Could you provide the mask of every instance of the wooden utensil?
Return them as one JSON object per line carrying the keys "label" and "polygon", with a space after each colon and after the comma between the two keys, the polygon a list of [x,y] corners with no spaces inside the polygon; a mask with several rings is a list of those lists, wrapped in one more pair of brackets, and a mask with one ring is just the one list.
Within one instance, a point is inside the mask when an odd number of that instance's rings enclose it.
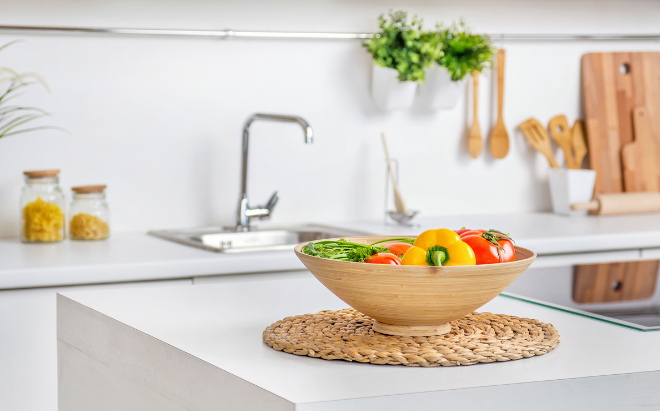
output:
{"label": "wooden utensil", "polygon": [[536,118],[530,118],[519,125],[519,127],[523,133],[523,134],[533,147],[540,152],[545,155],[552,168],[560,168],[556,161],[552,152],[550,140],[545,128]]}
{"label": "wooden utensil", "polygon": [[394,200],[396,212],[403,213],[407,211],[406,208],[405,203],[401,194],[399,191],[397,183],[391,165],[391,159],[389,153],[385,135],[384,133],[381,133],[382,141],[388,165],[388,169],[390,176],[393,188]]}
{"label": "wooden utensil", "polygon": [[567,119],[565,115],[559,115],[550,119],[548,127],[550,133],[559,146],[561,147],[564,153],[567,166],[570,169],[574,169],[578,168],[575,163],[572,147],[573,139],[571,130]]}
{"label": "wooden utensil", "polygon": [[583,160],[586,155],[588,151],[585,139],[584,132],[584,128],[583,124],[581,120],[575,120],[572,130],[572,138],[573,150],[575,157],[575,164],[577,169],[581,169],[582,167]]}
{"label": "wooden utensil", "polygon": [[495,126],[490,135],[490,144],[491,152],[494,157],[499,159],[503,158],[508,154],[509,148],[509,136],[503,120],[504,88],[505,49],[499,49],[497,53],[498,61],[497,69],[498,75],[498,117]]}
{"label": "wooden utensil", "polygon": [[478,95],[479,77],[480,73],[473,73],[473,118],[472,125],[469,131],[468,142],[468,149],[471,156],[476,159],[480,156],[483,146],[481,130],[478,120]]}
{"label": "wooden utensil", "polygon": [[648,111],[645,107],[637,107],[633,111],[634,141],[623,146],[622,153],[624,184],[625,191],[658,191],[658,184],[656,160],[656,156],[652,154],[656,152],[656,143],[653,138],[651,127],[651,120]]}
{"label": "wooden utensil", "polygon": [[660,192],[640,192],[638,193],[624,193],[596,194],[593,200],[587,203],[580,203],[572,204],[571,209],[575,211],[582,211],[589,210],[592,214],[601,215],[629,214],[638,213],[643,213],[660,212]]}

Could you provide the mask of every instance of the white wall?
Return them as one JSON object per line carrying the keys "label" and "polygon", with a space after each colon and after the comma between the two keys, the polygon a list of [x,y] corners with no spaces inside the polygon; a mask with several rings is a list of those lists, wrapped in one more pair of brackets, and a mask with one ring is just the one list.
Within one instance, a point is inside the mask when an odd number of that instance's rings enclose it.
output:
{"label": "white wall", "polygon": [[[305,146],[301,130],[294,125],[263,123],[253,125],[249,187],[253,204],[266,200],[274,188],[282,194],[273,221],[321,221],[382,218],[385,170],[379,132],[388,133],[391,153],[401,161],[401,186],[409,206],[429,215],[534,211],[549,209],[545,158],[533,152],[515,126],[532,115],[544,122],[563,112],[571,122],[580,114],[580,56],[588,51],[660,50],[658,42],[507,42],[505,121],[511,136],[511,150],[506,160],[494,160],[489,153],[474,161],[466,151],[466,133],[471,114],[470,88],[454,110],[430,113],[417,109],[385,114],[375,108],[369,98],[370,57],[357,40],[220,40],[162,38],[1,34],[0,44],[19,38],[26,40],[0,53],[0,65],[39,73],[48,80],[52,94],[35,89],[22,101],[54,112],[50,123],[66,128],[71,134],[48,131],[0,139],[0,235],[14,235],[18,229],[18,201],[23,169],[62,168],[62,186],[68,191],[72,185],[107,183],[114,230],[140,230],[231,223],[238,195],[241,126],[247,116],[257,111],[303,115],[315,129],[316,143]],[[646,1],[359,1],[159,1],[6,0],[0,3],[0,24],[165,28],[375,32],[377,15],[395,7],[419,13],[428,24],[465,18],[476,31],[495,33],[659,33],[660,2]],[[494,92],[489,78],[482,78],[480,113],[483,134],[487,137],[494,122]]]}

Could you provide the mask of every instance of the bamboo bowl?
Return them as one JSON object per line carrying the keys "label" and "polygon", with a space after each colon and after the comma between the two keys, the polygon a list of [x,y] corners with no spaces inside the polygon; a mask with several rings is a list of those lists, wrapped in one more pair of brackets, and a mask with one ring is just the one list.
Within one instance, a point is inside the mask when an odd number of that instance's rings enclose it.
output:
{"label": "bamboo bowl", "polygon": [[[498,295],[532,264],[536,257],[534,251],[515,246],[517,261],[513,262],[486,265],[437,267],[415,266],[400,266],[339,261],[319,258],[302,253],[304,243],[295,247],[295,253],[311,273],[333,293],[353,308],[375,319],[374,330],[384,334],[407,336],[423,336],[447,334],[450,330],[449,321],[460,319],[487,303]],[[389,238],[385,235],[344,238],[352,242],[368,244]]]}

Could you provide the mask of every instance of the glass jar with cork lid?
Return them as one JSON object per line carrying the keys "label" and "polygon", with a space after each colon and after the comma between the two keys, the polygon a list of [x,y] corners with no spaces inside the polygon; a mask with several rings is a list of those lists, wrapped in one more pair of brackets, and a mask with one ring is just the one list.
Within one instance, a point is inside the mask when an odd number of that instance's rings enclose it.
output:
{"label": "glass jar with cork lid", "polygon": [[73,199],[69,211],[69,235],[72,240],[100,240],[108,238],[109,234],[109,211],[105,193],[106,185],[94,185],[90,186],[84,186],[72,187],[73,195]]}
{"label": "glass jar with cork lid", "polygon": [[21,230],[20,237],[22,242],[31,243],[45,243],[62,241],[64,237],[65,216],[64,212],[65,204],[64,196],[59,184],[59,170],[24,171],[25,186],[23,186],[20,200],[21,216]]}

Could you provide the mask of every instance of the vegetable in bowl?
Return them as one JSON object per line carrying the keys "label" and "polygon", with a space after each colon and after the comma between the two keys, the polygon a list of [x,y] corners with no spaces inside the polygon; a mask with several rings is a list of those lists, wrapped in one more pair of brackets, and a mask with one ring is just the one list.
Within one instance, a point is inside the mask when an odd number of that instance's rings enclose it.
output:
{"label": "vegetable in bowl", "polygon": [[302,252],[309,255],[321,258],[343,261],[354,262],[364,262],[375,254],[384,253],[390,253],[390,250],[382,243],[392,242],[396,241],[411,244],[414,242],[414,238],[393,238],[380,241],[370,244],[361,244],[348,241],[344,239],[334,240],[326,240],[314,242],[310,242],[303,248]]}
{"label": "vegetable in bowl", "polygon": [[415,238],[393,238],[382,240],[369,244],[362,244],[349,241],[344,239],[310,242],[302,249],[302,253],[320,258],[342,261],[375,264],[430,266],[453,266],[476,265],[502,263],[516,261],[515,249],[513,241],[509,235],[497,230],[472,230],[464,228],[459,230],[442,229],[427,230]]}

